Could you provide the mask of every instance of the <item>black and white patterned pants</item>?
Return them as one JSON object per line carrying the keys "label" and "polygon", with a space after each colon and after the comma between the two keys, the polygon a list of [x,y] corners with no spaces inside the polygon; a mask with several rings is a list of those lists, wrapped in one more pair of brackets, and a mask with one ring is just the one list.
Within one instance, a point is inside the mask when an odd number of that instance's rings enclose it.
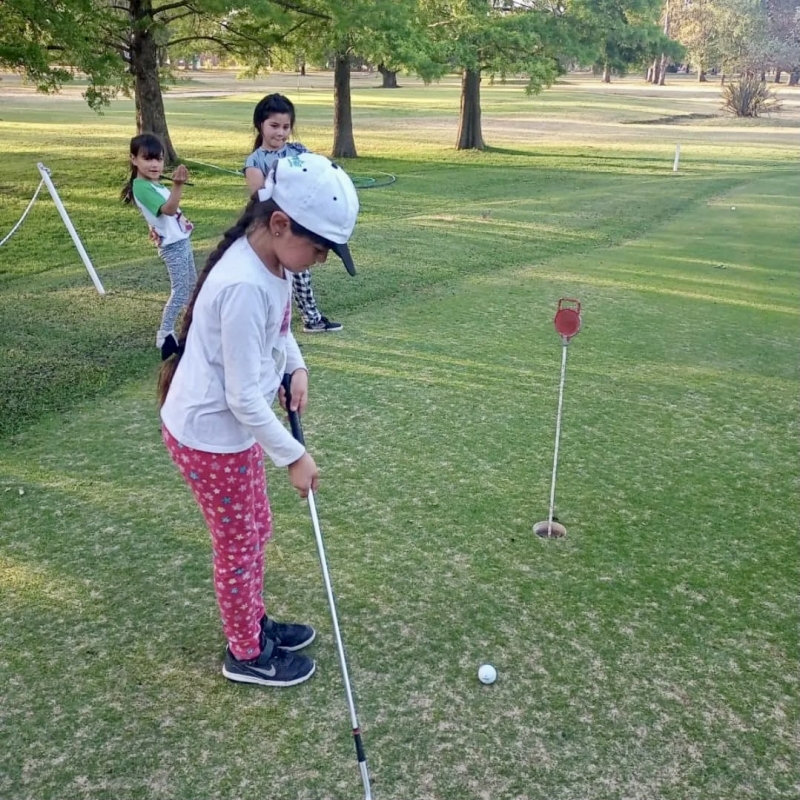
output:
{"label": "black and white patterned pants", "polygon": [[163,311],[160,327],[157,333],[157,347],[161,347],[165,338],[171,333],[175,333],[175,324],[180,313],[187,305],[191,297],[197,278],[195,263],[190,239],[186,238],[159,248],[159,253],[167,268],[170,280],[171,292]]}
{"label": "black and white patterned pants", "polygon": [[311,274],[309,270],[303,272],[295,273],[293,277],[293,296],[303,321],[306,326],[313,326],[319,324],[322,318],[322,314],[317,307],[315,300],[311,283]]}

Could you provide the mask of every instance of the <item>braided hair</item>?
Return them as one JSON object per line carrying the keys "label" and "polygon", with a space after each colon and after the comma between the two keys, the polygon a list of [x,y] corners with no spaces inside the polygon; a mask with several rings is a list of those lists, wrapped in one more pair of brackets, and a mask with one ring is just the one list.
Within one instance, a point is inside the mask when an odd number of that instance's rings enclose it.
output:
{"label": "braided hair", "polygon": [[[210,254],[203,269],[199,275],[193,292],[183,317],[176,348],[167,355],[161,366],[158,377],[157,394],[159,406],[164,404],[178,365],[184,352],[189,330],[192,324],[194,307],[198,296],[210,272],[231,246],[258,225],[268,225],[275,211],[283,211],[272,198],[265,201],[259,201],[257,192],[250,199],[241,216],[233,226],[224,232],[222,240]],[[305,228],[290,218],[290,229],[293,235],[306,237],[323,247],[330,249],[333,243]]]}

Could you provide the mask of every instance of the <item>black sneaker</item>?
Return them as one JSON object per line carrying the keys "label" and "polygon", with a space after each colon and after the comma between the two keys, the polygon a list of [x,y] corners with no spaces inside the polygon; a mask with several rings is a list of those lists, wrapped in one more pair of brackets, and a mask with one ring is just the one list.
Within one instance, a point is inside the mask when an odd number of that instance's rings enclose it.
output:
{"label": "black sneaker", "polygon": [[330,321],[326,316],[321,316],[319,321],[313,325],[305,324],[303,330],[308,333],[325,332],[337,332],[343,330],[343,325],[338,322]]}
{"label": "black sneaker", "polygon": [[165,337],[160,349],[162,362],[171,357],[172,355],[180,352],[180,346],[176,336],[172,332],[169,335]]}
{"label": "black sneaker", "polygon": [[289,651],[297,651],[309,645],[314,641],[316,634],[315,629],[309,625],[277,622],[265,616],[261,620],[261,641],[262,647],[266,647],[266,640],[272,640],[280,650]]}
{"label": "black sneaker", "polygon": [[315,661],[303,655],[294,654],[278,648],[273,642],[269,642],[257,659],[241,660],[235,658],[228,647],[225,654],[222,672],[227,679],[236,682],[268,686],[287,687],[299,684],[311,678],[315,670]]}

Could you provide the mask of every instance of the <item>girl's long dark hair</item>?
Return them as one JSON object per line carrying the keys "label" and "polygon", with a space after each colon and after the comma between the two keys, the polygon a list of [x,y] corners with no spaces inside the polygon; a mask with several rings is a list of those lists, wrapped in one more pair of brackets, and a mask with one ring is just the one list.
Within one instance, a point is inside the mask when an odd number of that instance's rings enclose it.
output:
{"label": "girl's long dark hair", "polygon": [[[188,334],[193,318],[193,311],[197,298],[208,275],[232,244],[245,235],[255,225],[268,225],[274,212],[282,210],[273,199],[260,202],[256,193],[250,199],[239,220],[223,234],[223,238],[215,249],[209,256],[203,269],[198,277],[194,290],[183,317],[180,332],[178,336],[178,350],[164,361],[159,372],[157,391],[159,406],[164,404],[176,370],[184,351]],[[290,218],[290,225],[292,233],[297,236],[303,236],[326,248],[332,248],[332,242],[308,230]]]}
{"label": "girl's long dark hair", "polygon": [[[142,156],[148,159],[164,158],[165,149],[163,143],[159,137],[151,133],[142,133],[132,138],[130,144],[130,155],[133,157]],[[133,182],[138,174],[137,167],[132,164],[130,166],[131,170],[129,178],[120,193],[120,199],[126,204],[131,204],[133,201]]]}
{"label": "girl's long dark hair", "polygon": [[253,124],[256,130],[256,135],[253,150],[259,149],[263,143],[263,137],[261,129],[262,123],[274,114],[288,114],[290,118],[290,123],[292,131],[294,131],[295,121],[295,108],[292,102],[286,97],[278,93],[274,93],[266,96],[255,106],[253,117]]}

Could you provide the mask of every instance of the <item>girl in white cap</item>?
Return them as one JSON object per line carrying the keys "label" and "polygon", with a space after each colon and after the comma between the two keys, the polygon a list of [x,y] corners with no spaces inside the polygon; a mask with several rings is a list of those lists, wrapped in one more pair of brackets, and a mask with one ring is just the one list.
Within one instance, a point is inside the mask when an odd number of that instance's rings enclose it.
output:
{"label": "girl in white cap", "polygon": [[222,672],[230,681],[288,687],[312,677],[315,661],[297,652],[312,642],[316,631],[309,625],[277,622],[266,614],[262,595],[264,548],[273,531],[265,479],[264,454],[278,467],[287,467],[290,481],[303,498],[318,485],[317,464],[278,419],[271,406],[277,396],[283,406],[282,375],[291,375],[291,407],[302,413],[308,401],[308,372],[290,328],[292,276],[326,260],[329,250],[335,251],[351,274],[356,273],[347,243],[354,227],[359,207],[356,191],[346,172],[321,155],[305,153],[278,160],[270,171],[265,187],[255,194],[242,215],[209,257],[188,307],[175,349],[162,366],[159,385],[164,443],[203,512],[212,539],[215,591],[228,644]]}

